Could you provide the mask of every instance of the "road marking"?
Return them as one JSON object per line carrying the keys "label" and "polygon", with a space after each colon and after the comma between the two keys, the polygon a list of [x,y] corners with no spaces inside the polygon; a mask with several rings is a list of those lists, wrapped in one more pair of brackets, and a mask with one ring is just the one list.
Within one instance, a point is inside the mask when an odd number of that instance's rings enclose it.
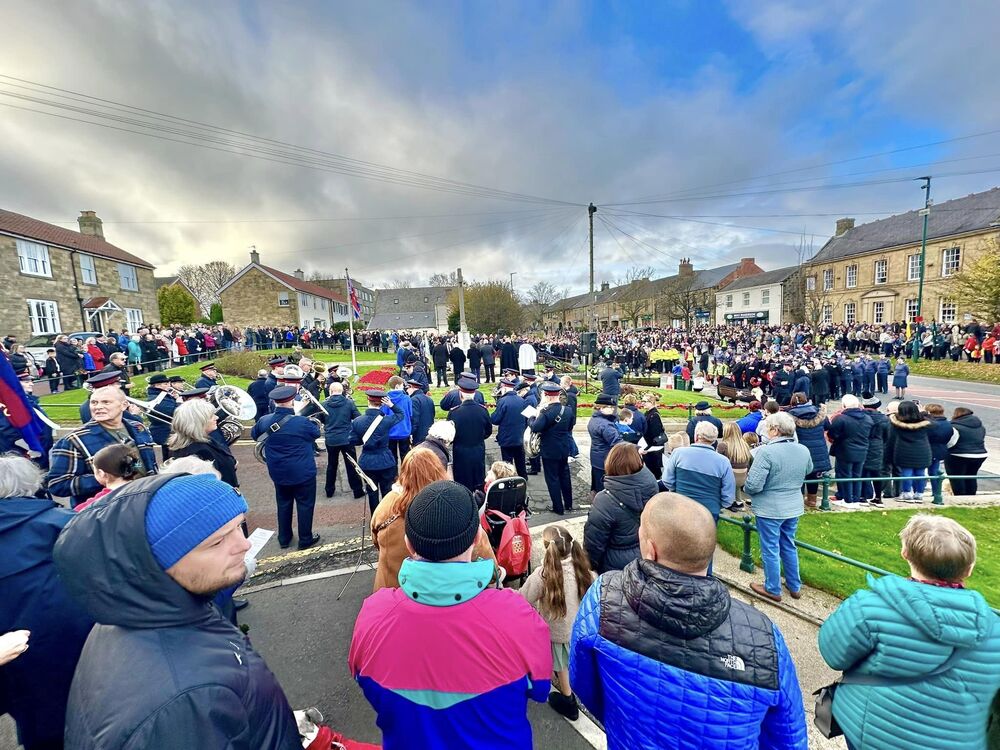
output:
{"label": "road marking", "polygon": [[564,717],[564,719],[586,741],[593,747],[599,750],[607,750],[607,740],[605,732],[592,721],[586,714],[581,711],[576,721],[571,721]]}

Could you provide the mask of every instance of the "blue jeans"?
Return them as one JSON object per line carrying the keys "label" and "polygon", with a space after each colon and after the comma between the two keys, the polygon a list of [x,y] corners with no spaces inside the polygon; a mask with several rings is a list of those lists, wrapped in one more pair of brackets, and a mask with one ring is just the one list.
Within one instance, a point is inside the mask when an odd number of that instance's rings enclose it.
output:
{"label": "blue jeans", "polygon": [[765,578],[764,587],[770,593],[779,597],[782,593],[780,575],[783,568],[788,589],[796,593],[801,587],[797,549],[793,543],[798,524],[800,518],[778,519],[763,518],[758,516],[756,521],[760,542],[760,546]]}
{"label": "blue jeans", "polygon": [[901,492],[914,492],[919,495],[923,493],[925,487],[926,481],[924,469],[919,469],[899,467],[899,476],[904,477],[913,477],[916,479],[903,479],[901,482]]}
{"label": "blue jeans", "polygon": [[941,484],[944,481],[940,479],[935,479],[932,477],[938,477],[941,471],[942,460],[933,460],[927,471],[929,477],[931,477],[930,482],[933,491],[939,493]]}
{"label": "blue jeans", "polygon": [[[848,462],[837,458],[835,465],[835,477],[839,479],[859,478],[862,476],[863,462]],[[861,482],[837,482],[837,495],[839,499],[852,503],[860,502],[861,498]]]}

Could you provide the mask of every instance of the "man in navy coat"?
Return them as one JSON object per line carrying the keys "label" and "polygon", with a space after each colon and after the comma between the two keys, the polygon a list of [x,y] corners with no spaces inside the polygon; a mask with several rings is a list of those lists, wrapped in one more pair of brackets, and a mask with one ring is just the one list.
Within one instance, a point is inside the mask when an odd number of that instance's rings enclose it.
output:
{"label": "man in navy coat", "polygon": [[572,487],[568,463],[568,459],[573,449],[572,431],[575,420],[574,410],[559,403],[561,387],[557,384],[546,382],[540,386],[542,401],[539,414],[531,423],[532,431],[541,434],[541,445],[540,456],[545,479],[555,513],[562,516],[567,509],[572,509]]}
{"label": "man in navy coat", "polygon": [[362,450],[358,462],[361,469],[377,486],[376,490],[368,486],[367,491],[370,509],[373,513],[381,498],[390,492],[397,475],[397,467],[396,460],[389,447],[391,428],[404,418],[403,411],[388,398],[385,391],[372,389],[366,392],[369,404],[364,414],[353,420],[351,442],[355,445],[362,445]]}
{"label": "man in navy coat", "polygon": [[473,399],[478,392],[478,383],[471,377],[462,377],[458,382],[461,403],[449,412],[448,419],[455,424],[456,432],[453,444],[453,466],[454,480],[468,488],[471,492],[482,490],[486,473],[486,462],[485,441],[492,433],[493,427],[486,407]]}
{"label": "man in navy coat", "polygon": [[517,382],[509,378],[505,378],[500,381],[501,392],[491,419],[492,424],[497,426],[497,441],[500,447],[502,459],[513,463],[519,476],[527,479],[527,474],[523,441],[527,420],[522,414],[528,403],[513,390]]}

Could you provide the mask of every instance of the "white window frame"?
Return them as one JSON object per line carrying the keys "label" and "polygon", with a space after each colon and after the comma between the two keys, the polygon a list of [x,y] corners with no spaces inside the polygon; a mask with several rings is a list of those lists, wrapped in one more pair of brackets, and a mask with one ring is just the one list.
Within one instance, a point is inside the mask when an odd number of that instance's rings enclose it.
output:
{"label": "white window frame", "polygon": [[96,260],[93,255],[79,254],[79,263],[81,275],[81,282],[86,285],[97,285],[98,281],[96,267]]}
{"label": "white window frame", "polygon": [[834,291],[835,278],[833,269],[824,269],[823,274],[823,292]]}
{"label": "white window frame", "polygon": [[733,294],[727,294],[725,298],[725,305],[726,309],[731,309],[733,306]]}
{"label": "white window frame", "polygon": [[844,304],[844,323],[847,325],[854,325],[857,321],[857,303],[852,301]]}
{"label": "white window frame", "polygon": [[43,244],[20,239],[15,239],[20,272],[27,275],[52,278],[52,271],[49,254],[49,247]]}
{"label": "white window frame", "polygon": [[128,323],[128,331],[135,331],[144,326],[143,316],[143,312],[141,308],[122,308]]}
{"label": "white window frame", "polygon": [[278,307],[289,307],[290,305],[289,296],[288,292],[279,292],[278,299]]}
{"label": "white window frame", "polygon": [[904,301],[904,322],[914,322],[917,314],[917,298],[909,298]]}
{"label": "white window frame", "polygon": [[[960,270],[961,264],[961,249],[958,245],[953,247],[942,249],[942,254],[941,271],[942,277],[949,277],[955,275]],[[949,253],[954,253],[954,260],[949,260]]]}
{"label": "white window frame", "polygon": [[58,305],[57,301],[36,299],[27,299],[28,313],[33,336],[45,334],[57,333],[61,331],[59,316]]}
{"label": "white window frame", "polygon": [[[118,271],[121,289],[127,291],[139,291],[138,276],[136,267],[126,263],[118,263]],[[130,286],[128,282],[132,282]]]}
{"label": "white window frame", "polygon": [[824,304],[821,310],[821,322],[825,324],[831,324],[833,321],[833,306],[830,304]]}
{"label": "white window frame", "polygon": [[885,305],[884,301],[874,301],[872,304],[872,322],[875,324],[883,324],[885,316]]}
{"label": "white window frame", "polygon": [[761,305],[770,305],[770,289],[763,289],[761,292]]}
{"label": "white window frame", "polygon": [[846,288],[856,288],[858,281],[858,264],[852,264],[846,267]]}
{"label": "white window frame", "polygon": [[[887,259],[879,259],[874,261],[873,276],[873,283],[876,285],[883,285],[887,283],[888,279],[888,263]],[[880,268],[882,272],[881,279],[879,272]]]}
{"label": "white window frame", "polygon": [[816,287],[816,276],[810,276],[806,277],[806,281],[805,285],[806,291],[815,291]]}
{"label": "white window frame", "polygon": [[957,322],[957,303],[950,299],[942,298],[939,303],[939,314],[938,318],[941,323],[953,323]]}
{"label": "white window frame", "polygon": [[742,295],[742,301],[743,307],[748,307],[751,303],[750,298],[751,296],[749,291],[745,291]]}
{"label": "white window frame", "polygon": [[919,281],[920,273],[920,254],[918,253],[907,255],[907,282]]}

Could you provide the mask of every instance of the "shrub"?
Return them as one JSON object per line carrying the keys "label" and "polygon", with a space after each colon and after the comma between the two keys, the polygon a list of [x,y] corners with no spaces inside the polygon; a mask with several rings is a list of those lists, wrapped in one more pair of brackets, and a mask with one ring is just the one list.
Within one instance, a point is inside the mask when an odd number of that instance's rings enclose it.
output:
{"label": "shrub", "polygon": [[261,369],[269,369],[267,362],[275,353],[264,351],[244,351],[222,355],[216,361],[216,366],[223,375],[231,375],[252,380],[257,377],[257,372]]}

